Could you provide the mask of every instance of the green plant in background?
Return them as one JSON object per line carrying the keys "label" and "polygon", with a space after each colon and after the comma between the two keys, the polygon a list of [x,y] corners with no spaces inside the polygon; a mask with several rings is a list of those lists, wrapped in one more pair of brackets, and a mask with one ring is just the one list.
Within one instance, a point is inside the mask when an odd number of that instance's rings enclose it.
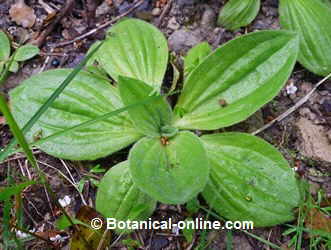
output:
{"label": "green plant in background", "polygon": [[255,19],[260,9],[260,4],[261,6],[260,0],[229,0],[220,11],[218,19],[218,24],[230,30],[236,30],[249,24]]}
{"label": "green plant in background", "polygon": [[331,72],[331,25],[330,27],[331,20],[331,15],[330,0],[316,0],[312,1],[300,0],[281,0],[279,8],[281,28],[296,31],[300,36],[300,50],[298,60],[302,65],[310,71],[318,75],[325,76]]}
{"label": "green plant in background", "polygon": [[[111,28],[108,37],[94,58],[98,63],[114,80],[114,84],[99,75],[86,72],[80,72],[38,121],[27,135],[29,141],[46,152],[57,157],[74,160],[93,160],[110,154],[135,143],[129,153],[127,161],[118,164],[107,172],[99,184],[96,207],[104,216],[119,219],[145,219],[153,212],[156,201],[172,204],[181,204],[193,199],[200,191],[212,209],[230,220],[253,220],[256,226],[270,226],[293,219],[292,209],[297,206],[300,198],[295,176],[288,164],[275,148],[263,140],[248,134],[236,133],[211,134],[200,137],[189,130],[202,130],[211,131],[233,125],[246,119],[277,95],[291,74],[297,57],[299,42],[297,35],[288,31],[264,31],[242,36],[227,43],[211,53],[206,45],[195,48],[185,60],[187,72],[183,88],[173,111],[164,95],[160,95],[168,60],[167,42],[162,33],[153,26],[140,20],[127,19]],[[30,78],[10,93],[13,114],[20,125],[24,125],[69,74],[69,69],[47,71]],[[130,106],[130,109],[110,118],[104,115]],[[34,133],[40,134],[42,139],[33,142]],[[152,101],[143,103],[145,99],[152,97]]]}
{"label": "green plant in background", "polygon": [[7,36],[4,32],[0,31],[0,45],[1,43],[0,52],[0,74],[1,78],[0,79],[3,78],[3,74],[5,74],[6,70],[7,66],[8,67],[8,71],[13,72],[17,72],[17,71],[19,67],[19,62],[25,61],[39,54],[39,48],[33,45],[28,44],[20,47],[11,55],[11,47],[10,42]]}

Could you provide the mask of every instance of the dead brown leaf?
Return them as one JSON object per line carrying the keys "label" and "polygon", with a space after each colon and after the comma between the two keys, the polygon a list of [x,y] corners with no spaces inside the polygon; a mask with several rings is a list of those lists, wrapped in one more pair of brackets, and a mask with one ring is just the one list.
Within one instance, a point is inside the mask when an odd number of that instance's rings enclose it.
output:
{"label": "dead brown leaf", "polygon": [[98,230],[94,230],[90,228],[83,225],[78,225],[79,232],[76,230],[72,236],[70,246],[70,250],[83,250],[96,249],[100,250],[104,249],[108,246],[111,239],[111,232],[108,230],[106,230],[106,226],[104,218],[96,211],[92,208],[87,206],[82,206],[79,210],[75,218],[86,224],[90,226],[92,219],[99,218],[102,222],[102,227]]}
{"label": "dead brown leaf", "polygon": [[320,230],[325,231],[331,233],[331,218],[326,215],[316,208],[312,208],[308,213],[306,218],[305,221],[307,227],[314,230]]}
{"label": "dead brown leaf", "polygon": [[9,11],[10,16],[14,22],[15,21],[18,25],[20,25],[26,28],[30,28],[34,25],[36,18],[36,16],[33,9],[25,4],[24,0],[17,0],[15,4],[12,5]]}

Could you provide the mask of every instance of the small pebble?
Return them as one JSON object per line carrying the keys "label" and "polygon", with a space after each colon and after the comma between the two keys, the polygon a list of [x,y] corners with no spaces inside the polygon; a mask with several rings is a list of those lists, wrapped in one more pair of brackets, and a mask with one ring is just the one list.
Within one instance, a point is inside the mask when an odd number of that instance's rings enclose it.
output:
{"label": "small pebble", "polygon": [[159,16],[161,12],[161,9],[159,8],[154,8],[152,11],[152,15],[155,16]]}
{"label": "small pebble", "polygon": [[58,67],[60,63],[60,61],[56,58],[51,61],[51,65],[54,67]]}
{"label": "small pebble", "polygon": [[62,207],[64,207],[69,206],[71,202],[71,198],[67,195],[65,195],[63,199],[58,199],[58,201]]}
{"label": "small pebble", "polygon": [[180,25],[177,21],[175,17],[172,17],[169,21],[167,27],[168,28],[174,30],[178,30],[180,27]]}

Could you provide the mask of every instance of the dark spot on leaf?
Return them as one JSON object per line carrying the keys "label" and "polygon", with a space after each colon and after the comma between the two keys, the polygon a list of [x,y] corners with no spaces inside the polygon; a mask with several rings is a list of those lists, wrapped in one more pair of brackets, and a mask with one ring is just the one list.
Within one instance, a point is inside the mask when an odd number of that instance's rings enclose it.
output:
{"label": "dark spot on leaf", "polygon": [[219,101],[218,99],[218,104],[222,107],[226,107],[228,104],[225,99],[220,99]]}

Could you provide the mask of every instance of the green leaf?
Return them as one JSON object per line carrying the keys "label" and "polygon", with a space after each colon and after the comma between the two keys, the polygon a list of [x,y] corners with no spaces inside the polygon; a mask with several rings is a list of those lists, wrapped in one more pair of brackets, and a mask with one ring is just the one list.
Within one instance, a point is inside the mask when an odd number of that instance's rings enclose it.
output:
{"label": "green leaf", "polygon": [[200,208],[200,203],[198,199],[197,198],[196,196],[195,198],[194,198],[191,200],[187,202],[186,207],[187,211],[192,214],[194,214],[198,212]]}
{"label": "green leaf", "polygon": [[[70,85],[62,92],[61,96],[56,99],[48,109],[47,113],[42,116],[28,134],[29,141],[33,141],[33,135],[38,134],[41,138],[53,135],[53,134],[68,130],[72,127],[122,107],[122,104],[117,89],[108,82],[104,80],[85,72],[80,72],[72,81]],[[132,124],[127,115],[123,114],[104,120],[99,120],[89,126],[77,129],[46,141],[38,146],[44,151],[51,155],[61,158],[76,160],[91,160],[106,156],[123,148],[138,140],[141,136],[135,129]],[[13,115],[21,126],[25,124],[38,109],[46,102],[49,97],[66,78],[72,70],[63,69],[47,71],[32,77],[10,92]]]}
{"label": "green leaf", "polygon": [[[49,107],[68,85],[73,79],[82,69],[86,63],[94,54],[99,49],[101,45],[99,45],[91,52],[80,62],[78,66],[76,66],[64,80],[52,94],[43,105],[41,105],[39,109],[32,116],[22,129],[22,133],[25,135],[33,126],[44,113],[46,112]],[[15,151],[14,148],[17,144],[17,140],[15,138],[10,141],[10,142],[6,147],[6,148],[1,150],[0,153],[0,162],[2,161],[11,154]],[[4,82],[3,81],[6,77],[6,73],[4,75],[0,77],[0,84]],[[13,61],[11,58],[10,63]]]}
{"label": "green leaf", "polygon": [[218,19],[218,24],[230,30],[235,30],[248,25],[255,19],[259,11],[261,5],[260,0],[229,0],[221,10]]}
{"label": "green leaf", "polygon": [[108,218],[112,218],[118,221],[136,220],[137,221],[147,219],[153,212],[157,202],[144,193],[133,183],[128,166],[129,165],[127,161],[120,163],[113,167],[105,174],[100,183],[98,188],[96,200],[96,209],[104,216]]}
{"label": "green leaf", "polygon": [[167,42],[163,34],[155,27],[147,22],[136,19],[128,19],[118,23],[110,29],[108,38],[98,52],[98,61],[101,65],[108,73],[113,78],[117,81],[119,75],[130,77],[141,80],[158,90],[160,89],[167,66],[168,60],[168,51]]}
{"label": "green leaf", "polygon": [[191,243],[193,240],[195,232],[194,227],[188,226],[192,223],[194,223],[193,219],[190,217],[186,219],[185,222],[187,226],[188,227],[184,227],[184,230],[183,228],[182,232],[187,242]]}
{"label": "green leaf", "polygon": [[[18,62],[14,61],[12,61],[11,65],[10,63],[9,71],[15,73],[18,71],[19,67],[19,66]],[[8,62],[7,65],[9,65]]]}
{"label": "green leaf", "polygon": [[38,54],[39,54],[39,48],[36,46],[29,44],[19,47],[16,51],[16,53],[14,59],[16,61],[25,61],[29,59],[30,59]]}
{"label": "green leaf", "polygon": [[5,61],[9,59],[10,53],[10,42],[6,34],[2,31],[0,31],[0,61]]}
{"label": "green leaf", "polygon": [[137,186],[153,198],[161,202],[171,204],[182,204],[195,197],[204,187],[207,181],[209,172],[209,166],[205,151],[198,137],[194,134],[190,132],[180,132],[175,137],[169,138],[144,138],[134,145],[130,152],[129,157],[130,170],[134,181]]}
{"label": "green leaf", "polygon": [[[146,135],[153,136],[157,136],[161,135],[161,130],[163,126],[170,125],[172,118],[172,112],[170,107],[168,103],[163,96],[161,96],[153,102],[149,103],[145,105],[140,105],[134,108],[128,110],[129,115],[136,127],[139,131]],[[130,78],[120,76],[118,84],[119,88],[120,95],[123,102],[126,106],[140,101],[144,99],[153,93],[153,88],[142,81]]]}
{"label": "green leaf", "polygon": [[261,31],[242,36],[227,43],[206,58],[189,76],[185,84],[176,107],[176,112],[181,114],[183,118],[178,118],[174,125],[180,128],[212,130],[229,126],[244,120],[254,113],[265,104],[275,97],[286,82],[292,71],[297,57],[298,47],[298,38],[294,33],[286,31]]}
{"label": "green leaf", "polygon": [[[57,229],[62,230],[64,230],[71,226],[72,226],[72,224],[67,217],[68,216],[62,215],[61,217],[56,220],[55,224]],[[91,226],[73,217],[70,217],[73,224],[78,225],[82,225],[88,227],[90,227]]]}
{"label": "green leaf", "polygon": [[298,60],[302,65],[310,71],[318,75],[325,76],[331,72],[331,57],[329,56],[331,53],[331,8],[328,7],[320,1],[294,0],[280,0],[280,22],[282,28],[295,31],[300,35],[300,50]]}
{"label": "green leaf", "polygon": [[20,193],[27,187],[31,185],[36,184],[36,182],[34,181],[28,181],[18,184],[14,184],[16,185],[9,186],[3,189],[0,189],[0,201],[4,201],[10,199],[11,197],[12,196]]}
{"label": "green leaf", "polygon": [[212,49],[210,45],[206,42],[203,42],[196,45],[196,46],[190,49],[184,59],[184,76],[186,77],[203,61],[212,51]]}
{"label": "green leaf", "polygon": [[294,219],[293,210],[299,204],[300,196],[298,185],[293,170],[289,167],[288,163],[274,147],[263,140],[257,137],[248,134],[238,133],[222,133],[202,136],[202,140],[206,149],[211,167],[210,179],[202,193],[209,206],[227,219],[233,221],[238,220],[245,221],[250,220],[254,222],[254,227],[267,226],[271,226],[285,222]]}

